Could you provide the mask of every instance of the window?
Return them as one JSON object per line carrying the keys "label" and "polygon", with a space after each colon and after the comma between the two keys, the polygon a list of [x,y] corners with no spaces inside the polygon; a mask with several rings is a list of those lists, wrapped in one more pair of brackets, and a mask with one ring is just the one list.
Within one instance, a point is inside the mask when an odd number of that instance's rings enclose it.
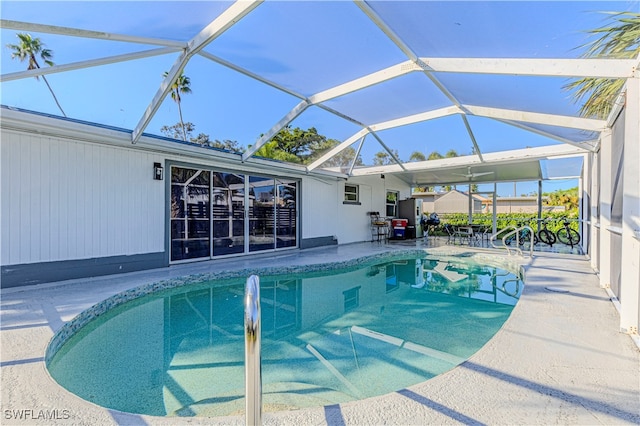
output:
{"label": "window", "polygon": [[358,185],[345,184],[344,198],[344,202],[347,203],[359,203],[359,189]]}
{"label": "window", "polygon": [[386,196],[386,217],[397,217],[397,210],[399,192],[395,191],[387,191]]}

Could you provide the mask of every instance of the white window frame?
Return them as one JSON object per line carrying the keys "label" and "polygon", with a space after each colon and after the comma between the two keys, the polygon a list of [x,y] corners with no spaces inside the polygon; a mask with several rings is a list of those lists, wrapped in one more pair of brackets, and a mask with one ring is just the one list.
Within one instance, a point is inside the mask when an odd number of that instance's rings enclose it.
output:
{"label": "white window frame", "polygon": [[[387,217],[397,217],[398,211],[398,200],[399,202],[400,195],[399,191],[393,190],[387,190],[385,196],[385,213]],[[390,193],[394,193],[396,197],[395,198],[395,202],[393,203],[389,203],[388,200],[388,194]],[[394,214],[390,216],[388,210],[390,206],[394,206],[393,207]]]}
{"label": "white window frame", "polygon": [[[344,190],[344,199],[343,203],[348,204],[359,204],[359,185],[345,183]],[[356,190],[354,191],[350,191],[346,190],[350,187]]]}

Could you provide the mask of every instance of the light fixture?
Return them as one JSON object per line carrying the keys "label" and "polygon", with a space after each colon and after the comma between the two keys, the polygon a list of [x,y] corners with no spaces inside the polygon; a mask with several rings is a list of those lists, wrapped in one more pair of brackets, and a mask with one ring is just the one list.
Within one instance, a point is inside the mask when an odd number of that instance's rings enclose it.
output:
{"label": "light fixture", "polygon": [[154,179],[157,180],[163,180],[163,168],[161,164],[162,163],[154,163]]}

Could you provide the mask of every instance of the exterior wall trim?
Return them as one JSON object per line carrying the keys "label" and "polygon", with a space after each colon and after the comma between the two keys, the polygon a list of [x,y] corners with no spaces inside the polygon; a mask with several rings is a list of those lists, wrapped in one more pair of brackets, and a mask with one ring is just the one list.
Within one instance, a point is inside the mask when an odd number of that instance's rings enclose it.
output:
{"label": "exterior wall trim", "polygon": [[167,267],[168,263],[164,252],[130,255],[123,255],[88,259],[70,260],[1,266],[1,288],[6,288],[40,284],[74,279],[117,274],[163,267]]}

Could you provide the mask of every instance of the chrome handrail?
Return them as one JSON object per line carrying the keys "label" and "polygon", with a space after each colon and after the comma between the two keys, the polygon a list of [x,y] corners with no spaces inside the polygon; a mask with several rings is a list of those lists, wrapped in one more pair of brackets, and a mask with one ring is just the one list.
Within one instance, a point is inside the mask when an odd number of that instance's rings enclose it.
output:
{"label": "chrome handrail", "polygon": [[244,305],[245,307],[245,317],[244,321],[245,335],[245,424],[253,426],[262,424],[262,392],[261,369],[261,326],[259,277],[255,275],[251,275],[246,281]]}
{"label": "chrome handrail", "polygon": [[503,246],[507,251],[508,255],[511,256],[511,252],[510,248],[508,244],[506,244],[506,238],[507,238],[514,234],[516,235],[515,246],[514,251],[520,252],[519,253],[519,255],[522,256],[522,251],[519,247],[519,229],[514,227],[515,229],[506,234],[502,237]]}
{"label": "chrome handrail", "polygon": [[[493,248],[506,248],[509,253],[509,249],[505,247],[501,247],[494,245],[494,241],[499,234],[501,234],[507,230],[512,228],[516,231],[516,227],[512,225],[510,225],[496,232],[497,233],[492,234],[490,238],[490,242]],[[503,243],[504,245],[504,240]]]}
{"label": "chrome handrail", "polygon": [[[516,242],[514,250],[518,252],[521,257],[523,254],[522,250],[519,248],[520,236],[520,231],[526,228],[530,230],[531,234],[531,242],[529,250],[530,252],[529,256],[533,258],[534,240],[534,232],[532,228],[527,225],[517,228],[513,225],[509,225],[508,227],[502,229],[491,235],[490,240],[489,240],[493,248],[503,248],[507,250],[508,255],[511,255],[511,251],[509,247],[505,242],[506,238],[514,234],[516,235]],[[502,239],[503,245],[502,247],[496,246],[494,242],[498,235],[499,235],[510,229],[512,229],[511,231],[503,235]]]}
{"label": "chrome handrail", "polygon": [[520,256],[524,255],[522,251],[519,247],[520,243],[520,232],[524,229],[528,229],[531,233],[531,238],[529,250],[529,257],[533,258],[534,240],[534,233],[533,228],[527,225],[523,225],[525,226],[520,227],[504,235],[502,238],[503,243],[505,248],[507,249],[508,255],[512,255],[506,243],[505,242],[506,238],[510,236],[515,233],[516,237],[516,244],[514,250],[518,251]]}

